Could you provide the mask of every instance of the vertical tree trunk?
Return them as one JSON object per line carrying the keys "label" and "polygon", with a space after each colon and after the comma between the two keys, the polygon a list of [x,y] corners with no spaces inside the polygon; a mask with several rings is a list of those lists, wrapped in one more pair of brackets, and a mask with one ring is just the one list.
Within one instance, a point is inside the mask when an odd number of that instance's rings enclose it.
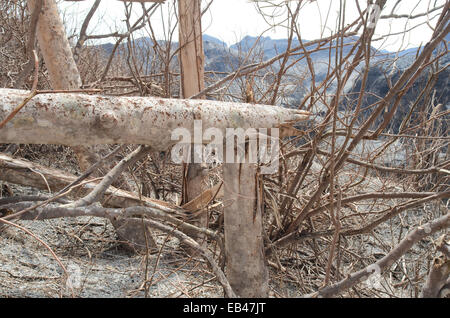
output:
{"label": "vertical tree trunk", "polygon": [[[224,164],[225,202],[225,238],[228,278],[232,287],[240,297],[268,297],[268,275],[264,259],[264,252],[262,236],[262,220],[261,201],[257,199],[256,170],[256,165],[246,164]],[[180,59],[181,69],[181,89],[183,97],[188,98],[204,89],[204,57],[202,43],[200,0],[179,0]],[[189,163],[184,173],[183,203],[187,203],[206,190],[203,180],[205,174],[200,164]],[[207,226],[207,215],[203,214],[197,224]]]}
{"label": "vertical tree trunk", "polygon": [[[53,89],[78,89],[82,84],[80,76],[72,54],[70,45],[65,33],[64,25],[60,17],[55,0],[43,0],[41,12],[39,16],[37,27],[37,37],[49,75],[51,84]],[[28,0],[28,8],[31,14],[34,10],[37,0]]]}
{"label": "vertical tree trunk", "polygon": [[[183,98],[188,98],[193,95],[198,93],[204,89],[204,58],[201,21],[201,0],[179,0],[179,33],[180,53],[179,57],[181,70],[181,92]],[[204,179],[206,174],[204,168],[198,163],[194,163],[191,159],[191,163],[185,165],[183,170],[183,204],[188,203],[202,193],[207,189]],[[206,214],[202,214],[194,223],[201,226],[206,227],[208,219]],[[195,145],[191,145],[192,153]],[[190,158],[193,159],[193,154]]]}
{"label": "vertical tree trunk", "polygon": [[257,165],[246,163],[225,163],[223,168],[224,190],[224,220],[225,242],[226,269],[227,277],[232,288],[239,297],[268,297],[268,271],[265,262],[264,247],[262,233],[262,219],[263,201],[260,181],[257,172]]}
{"label": "vertical tree trunk", "polygon": [[181,75],[181,85],[182,97],[187,98],[198,93],[204,89],[204,57],[202,36],[201,13],[200,0],[179,0],[179,34]]}

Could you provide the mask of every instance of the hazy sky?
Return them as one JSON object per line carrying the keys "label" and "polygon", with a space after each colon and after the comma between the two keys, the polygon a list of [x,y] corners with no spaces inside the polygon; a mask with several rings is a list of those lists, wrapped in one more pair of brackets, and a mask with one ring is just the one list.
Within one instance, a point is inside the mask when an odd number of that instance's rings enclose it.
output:
{"label": "hazy sky", "polygon": [[[287,15],[285,6],[276,7],[268,7],[263,0],[256,4],[251,0],[214,0],[209,10],[203,17],[202,21],[204,33],[214,36],[229,44],[235,43],[246,35],[256,36],[261,34],[275,38],[287,38],[287,32],[285,19]],[[409,31],[406,36],[392,36],[384,41],[375,42],[374,46],[393,51],[394,50],[415,47],[428,41],[432,33],[430,26],[434,26],[439,11],[435,11],[426,16],[412,20],[405,19],[387,20],[381,20],[377,25],[375,37],[403,31],[420,24],[424,24]],[[329,35],[330,31],[334,31],[339,10],[340,0],[303,0],[299,23],[300,32],[303,39],[312,40]],[[121,1],[109,0],[103,0],[89,30],[90,34],[104,33],[118,29],[124,31],[124,5]],[[94,0],[88,0],[83,2],[61,2],[60,8],[65,15],[65,20],[70,29],[80,25]],[[396,9],[394,13],[415,15],[444,4],[446,0],[402,0]],[[167,0],[160,10],[156,11],[152,16],[152,25],[158,37],[163,39],[163,35],[168,29],[167,18],[161,19],[168,16],[168,12],[173,12],[173,0]],[[346,3],[346,22],[350,23],[359,15],[354,0],[342,1]],[[388,0],[388,6],[383,10],[382,15],[391,13],[392,5],[397,1]],[[265,20],[257,10],[261,10],[268,15],[276,14],[277,18]],[[141,11],[140,5],[135,4],[133,8],[135,18]],[[362,9],[366,7],[367,0],[358,0]],[[282,25],[273,29],[269,24]],[[271,3],[285,3],[281,0],[275,0]],[[174,32],[174,40],[177,40],[177,32]],[[293,7],[296,0],[290,0]],[[148,35],[144,30],[141,35]],[[115,40],[109,38],[109,43]],[[210,1],[203,1],[204,5]],[[172,27],[175,21],[171,20]]]}

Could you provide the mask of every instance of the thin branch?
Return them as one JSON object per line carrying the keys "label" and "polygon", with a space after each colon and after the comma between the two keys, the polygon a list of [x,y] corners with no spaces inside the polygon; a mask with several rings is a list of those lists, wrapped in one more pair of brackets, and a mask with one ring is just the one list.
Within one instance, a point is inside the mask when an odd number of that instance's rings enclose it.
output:
{"label": "thin branch", "polygon": [[368,279],[374,268],[379,269],[379,273],[381,273],[388,268],[405,254],[413,245],[426,237],[446,228],[450,227],[450,213],[443,216],[430,222],[418,227],[412,231],[394,248],[390,252],[375,263],[361,270],[351,274],[346,278],[337,283],[324,288],[314,293],[303,296],[306,297],[332,297],[341,293],[346,290],[367,279]]}
{"label": "thin branch", "polygon": [[125,158],[118,163],[115,167],[106,174],[102,181],[96,186],[94,190],[84,197],[78,200],[72,204],[70,204],[71,207],[75,207],[91,205],[93,203],[99,201],[109,187],[118,177],[126,168],[131,166],[150,152],[152,148],[140,146],[134,151]]}
{"label": "thin branch", "polygon": [[93,4],[84,21],[81,27],[80,32],[79,38],[74,48],[73,53],[74,58],[76,62],[78,61],[79,57],[79,52],[84,44],[87,38],[87,36],[86,32],[90,22],[93,16],[97,10],[100,4],[101,0],[96,0],[94,4]]}
{"label": "thin branch", "polygon": [[[29,230],[19,225],[1,218],[0,219],[0,223],[3,223],[17,228],[22,231],[31,236],[46,248],[64,271],[66,277],[69,278],[69,275],[66,268],[59,258],[49,246],[32,232]],[[70,286],[71,290],[72,288],[72,294],[74,298],[74,293],[72,287]]]}

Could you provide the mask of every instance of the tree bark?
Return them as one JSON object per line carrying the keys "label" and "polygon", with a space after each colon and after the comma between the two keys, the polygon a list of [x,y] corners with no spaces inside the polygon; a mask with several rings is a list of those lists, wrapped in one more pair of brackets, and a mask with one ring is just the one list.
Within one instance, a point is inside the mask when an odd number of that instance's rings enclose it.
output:
{"label": "tree bark", "polygon": [[[54,0],[43,0],[43,4],[37,27],[37,36],[40,48],[42,52],[45,64],[47,68],[52,88],[57,90],[66,89],[76,89],[81,87],[82,83],[79,72],[74,60],[69,42],[66,36],[64,26],[59,14],[57,6]],[[33,12],[35,6],[36,0],[28,0],[28,6],[29,12]]]}
{"label": "tree bark", "polygon": [[263,204],[261,187],[256,164],[240,163],[232,164],[226,163],[223,168],[224,190],[224,221],[225,241],[226,273],[231,286],[239,297],[268,297],[269,282],[268,271],[265,262],[263,238],[262,236],[263,226],[262,218]]}
{"label": "tree bark", "polygon": [[444,292],[444,290],[449,288],[448,284],[450,279],[450,244],[445,240],[446,236],[444,233],[437,241],[436,244],[436,249],[443,254],[434,259],[432,266],[428,275],[427,280],[422,289],[420,297],[423,298],[434,298],[445,297],[448,291]]}
{"label": "tree bark", "polygon": [[[197,0],[178,0],[179,16],[179,35],[180,51],[179,55],[181,74],[181,93],[183,98],[188,98],[198,93],[204,89],[204,56],[202,36],[201,17],[201,1]],[[207,189],[207,170],[202,165],[191,160],[192,161],[183,165],[183,182],[182,203],[185,204],[197,197]],[[208,213],[202,213],[192,223],[206,228],[208,224]],[[194,151],[194,144],[191,144],[191,151]],[[191,159],[193,159],[193,154],[192,152]]]}
{"label": "tree bark", "polygon": [[[142,144],[150,146],[159,151],[166,151],[179,140],[171,140],[172,131],[177,128],[184,128],[194,136],[194,119],[201,119],[203,130],[214,127],[220,129],[225,137],[226,128],[271,128],[308,119],[309,113],[297,110],[270,106],[199,100],[182,100],[141,97],[107,97],[69,93],[61,94],[37,94],[0,132],[0,143],[51,144],[57,144],[70,146],[102,144]],[[29,95],[28,91],[9,89],[0,89],[0,121],[5,119],[9,113]]]}
{"label": "tree bark", "polygon": [[181,89],[183,98],[188,98],[204,89],[204,56],[202,36],[201,17],[201,1],[197,0],[179,0],[179,31],[180,53],[181,75]]}

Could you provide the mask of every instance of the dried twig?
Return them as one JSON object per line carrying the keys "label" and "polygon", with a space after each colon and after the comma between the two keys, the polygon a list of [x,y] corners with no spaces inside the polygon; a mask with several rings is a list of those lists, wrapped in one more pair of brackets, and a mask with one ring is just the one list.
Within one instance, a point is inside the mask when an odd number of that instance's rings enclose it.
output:
{"label": "dried twig", "polygon": [[78,200],[72,204],[70,204],[71,207],[86,206],[98,201],[104,194],[108,188],[118,177],[126,168],[132,165],[141,159],[151,151],[151,147],[146,147],[140,146],[134,151],[121,161],[111,170],[108,173],[103,179],[95,188],[95,189],[83,198]]}
{"label": "dried twig", "polygon": [[[31,236],[46,248],[64,271],[66,278],[70,278],[66,268],[59,258],[49,246],[32,232],[29,230],[19,225],[1,218],[0,219],[0,223],[1,223],[15,227],[22,231]],[[74,292],[72,286],[69,286],[71,290],[72,294],[73,298],[74,296]]]}
{"label": "dried twig", "polygon": [[362,281],[362,280],[367,279],[375,267],[379,269],[379,273],[387,269],[396,261],[401,257],[416,243],[426,237],[436,232],[449,227],[450,225],[450,213],[443,216],[419,227],[410,232],[398,245],[385,256],[375,263],[357,272],[351,274],[346,278],[337,283],[324,288],[314,293],[303,296],[306,297],[331,297],[337,295]]}

